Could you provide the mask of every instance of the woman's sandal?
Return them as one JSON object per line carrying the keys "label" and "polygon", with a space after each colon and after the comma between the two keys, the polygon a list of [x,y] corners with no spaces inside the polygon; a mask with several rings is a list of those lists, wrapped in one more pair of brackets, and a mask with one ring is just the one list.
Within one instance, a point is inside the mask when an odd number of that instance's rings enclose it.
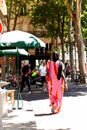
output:
{"label": "woman's sandal", "polygon": [[56,112],[56,104],[53,104],[51,110],[51,112],[55,114]]}
{"label": "woman's sandal", "polygon": [[60,107],[58,108],[57,109],[55,104],[53,104],[51,110],[52,113],[55,114],[59,113],[60,111]]}

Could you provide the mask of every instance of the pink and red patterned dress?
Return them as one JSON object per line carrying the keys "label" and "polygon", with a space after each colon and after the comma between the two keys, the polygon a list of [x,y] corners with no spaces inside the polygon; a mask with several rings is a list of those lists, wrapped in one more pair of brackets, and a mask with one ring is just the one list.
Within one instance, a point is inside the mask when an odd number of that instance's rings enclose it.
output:
{"label": "pink and red patterned dress", "polygon": [[46,69],[47,67],[47,76],[46,76],[48,84],[49,96],[50,104],[52,107],[51,111],[54,112],[54,110],[57,114],[59,112],[61,107],[63,94],[64,88],[64,81],[62,77],[61,77],[59,81],[57,77],[59,64],[60,63],[52,61],[48,61],[47,64]]}

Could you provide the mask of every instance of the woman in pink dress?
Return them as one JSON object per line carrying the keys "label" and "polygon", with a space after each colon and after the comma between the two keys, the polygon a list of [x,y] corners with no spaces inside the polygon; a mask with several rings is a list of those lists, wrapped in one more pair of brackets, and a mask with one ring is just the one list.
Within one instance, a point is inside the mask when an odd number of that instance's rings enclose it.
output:
{"label": "woman in pink dress", "polygon": [[52,113],[56,113],[60,112],[60,109],[61,107],[63,94],[65,81],[63,76],[62,74],[63,64],[60,60],[59,62],[59,57],[58,52],[54,51],[56,52],[53,52],[52,57],[52,59],[47,62],[47,67],[46,65],[47,70],[47,74],[46,79],[48,83],[49,97],[50,102],[50,106],[52,107],[51,109]]}

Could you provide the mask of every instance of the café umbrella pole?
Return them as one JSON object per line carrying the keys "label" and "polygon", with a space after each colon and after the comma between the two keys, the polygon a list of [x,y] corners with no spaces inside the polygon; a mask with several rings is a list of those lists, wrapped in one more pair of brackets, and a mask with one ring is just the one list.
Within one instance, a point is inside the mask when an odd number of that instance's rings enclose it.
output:
{"label": "caf\u00e9 umbrella pole", "polygon": [[[17,75],[18,73],[17,80],[17,107],[18,109],[22,109],[23,105],[22,101],[22,97],[20,91],[20,82],[19,84],[20,80],[20,76],[19,72],[20,74],[19,69],[19,54],[17,53]],[[22,106],[20,107],[19,103],[20,103],[21,100]],[[18,46],[17,48],[17,52],[18,52]]]}

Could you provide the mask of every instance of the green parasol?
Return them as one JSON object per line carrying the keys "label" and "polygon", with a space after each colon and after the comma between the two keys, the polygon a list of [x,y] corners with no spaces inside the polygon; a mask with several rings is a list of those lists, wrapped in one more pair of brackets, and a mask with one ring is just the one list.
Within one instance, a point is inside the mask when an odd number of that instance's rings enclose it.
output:
{"label": "green parasol", "polygon": [[37,37],[32,34],[25,32],[17,30],[13,31],[12,31],[1,34],[0,39],[0,47],[5,48],[3,47],[7,48],[5,47],[16,48],[14,47],[23,48],[32,48],[37,47],[37,48],[41,47],[45,47],[45,43]]}
{"label": "green parasol", "polygon": [[19,55],[23,55],[28,56],[30,54],[24,49],[17,49],[19,50],[15,49],[3,49],[5,50],[0,50],[0,56],[12,56],[17,55],[18,52]]}

